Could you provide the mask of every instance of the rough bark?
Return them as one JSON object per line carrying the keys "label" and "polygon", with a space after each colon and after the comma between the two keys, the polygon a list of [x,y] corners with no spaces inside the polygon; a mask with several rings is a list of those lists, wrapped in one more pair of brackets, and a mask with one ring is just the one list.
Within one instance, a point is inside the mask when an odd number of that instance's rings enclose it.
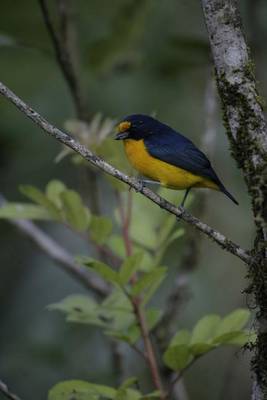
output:
{"label": "rough bark", "polygon": [[256,260],[250,267],[249,274],[251,281],[248,291],[254,295],[256,304],[258,308],[257,318],[258,326],[258,338],[252,363],[253,370],[256,375],[257,384],[261,394],[261,398],[267,398],[267,273],[266,252],[267,226],[266,222],[267,210],[267,181],[266,177],[267,141],[266,121],[264,116],[261,98],[258,93],[254,73],[254,65],[251,59],[243,32],[241,19],[236,0],[202,0],[202,5],[210,42],[214,63],[218,90],[220,95],[223,109],[225,127],[230,142],[232,154],[242,171],[251,199],[256,230],[256,234],[253,252]]}

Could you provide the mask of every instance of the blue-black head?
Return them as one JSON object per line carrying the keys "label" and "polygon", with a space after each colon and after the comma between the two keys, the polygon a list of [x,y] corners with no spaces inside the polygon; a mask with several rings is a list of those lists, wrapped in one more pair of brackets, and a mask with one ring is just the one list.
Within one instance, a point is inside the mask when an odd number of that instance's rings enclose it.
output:
{"label": "blue-black head", "polygon": [[153,118],[149,116],[141,114],[135,114],[126,117],[117,125],[118,132],[116,136],[116,140],[121,140],[128,139],[139,140],[144,139],[153,134],[162,132],[165,125]]}

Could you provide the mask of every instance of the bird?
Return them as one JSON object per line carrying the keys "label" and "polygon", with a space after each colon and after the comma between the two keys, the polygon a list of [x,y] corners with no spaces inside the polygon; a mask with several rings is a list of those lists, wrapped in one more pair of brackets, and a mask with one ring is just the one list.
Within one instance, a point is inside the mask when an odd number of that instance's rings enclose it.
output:
{"label": "bird", "polygon": [[142,181],[144,183],[157,183],[168,188],[178,190],[186,190],[180,206],[184,207],[188,194],[192,188],[207,188],[222,192],[238,206],[238,202],[228,190],[227,190],[212,167],[210,162],[204,153],[197,148],[192,141],[165,124],[150,116],[142,114],[134,114],[126,117],[117,124],[117,133],[115,137],[116,140],[123,140],[125,152],[129,162],[139,173],[150,179]]}

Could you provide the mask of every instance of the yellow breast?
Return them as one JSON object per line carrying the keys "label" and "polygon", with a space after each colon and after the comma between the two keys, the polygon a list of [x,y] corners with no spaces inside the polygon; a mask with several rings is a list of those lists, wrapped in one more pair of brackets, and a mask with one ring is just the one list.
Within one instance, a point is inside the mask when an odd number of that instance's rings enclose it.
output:
{"label": "yellow breast", "polygon": [[172,189],[186,189],[190,187],[207,187],[213,189],[218,190],[218,186],[211,181],[200,176],[195,175],[187,171],[150,156],[146,148],[143,140],[139,140],[125,139],[124,143],[126,154],[129,161],[136,170],[143,175],[153,180],[160,182],[162,185]]}

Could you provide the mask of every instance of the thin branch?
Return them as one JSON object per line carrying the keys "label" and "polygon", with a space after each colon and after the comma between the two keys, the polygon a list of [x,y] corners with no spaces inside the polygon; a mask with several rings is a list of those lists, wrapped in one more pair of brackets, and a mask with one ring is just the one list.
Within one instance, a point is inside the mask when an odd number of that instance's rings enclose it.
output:
{"label": "thin branch", "polygon": [[[141,301],[140,297],[133,297],[129,296],[137,322],[140,328],[141,335],[144,343],[145,352],[144,356],[150,370],[151,376],[156,389],[160,391],[160,398],[163,400],[164,398],[162,385],[157,362],[153,346],[151,340],[149,332],[149,328],[147,322],[145,313],[142,307]],[[130,226],[132,206],[131,194],[129,191],[128,195],[126,211],[124,208],[120,194],[121,193],[117,193],[117,198],[119,205],[119,211],[121,220],[122,228],[122,234],[124,242],[126,255],[128,257],[132,255],[133,248],[132,243],[130,236]],[[137,279],[136,275],[132,277],[131,282],[133,285]]]}
{"label": "thin branch", "polygon": [[123,349],[123,345],[121,342],[117,341],[113,341],[109,344],[111,344],[111,352],[113,364],[113,373],[115,373],[116,377],[116,385],[119,386],[122,384],[127,377],[127,369],[124,361],[124,357],[125,355]]}
{"label": "thin branch", "polygon": [[[9,219],[9,223],[16,227],[21,232],[32,240],[41,250],[62,267],[66,272],[74,277],[85,287],[93,291],[98,295],[102,297],[106,295],[109,292],[108,287],[103,281],[95,277],[91,276],[86,268],[76,263],[72,255],[70,254],[53,239],[33,223],[30,221]],[[5,203],[5,199],[0,194],[0,207]]]}
{"label": "thin branch", "polygon": [[80,80],[78,78],[78,73],[76,69],[73,55],[70,46],[70,14],[69,5],[67,0],[61,1],[59,4],[59,12],[61,19],[61,36],[55,29],[50,15],[46,0],[39,0],[40,6],[45,24],[52,41],[54,47],[57,60],[67,83],[74,101],[78,118],[85,121],[88,120],[88,106],[85,98]]}
{"label": "thin branch", "polygon": [[130,345],[133,350],[147,362],[147,360],[146,356],[138,346],[134,344],[132,344]]}
{"label": "thin branch", "polygon": [[192,215],[184,209],[180,207],[177,207],[146,187],[136,179],[132,177],[130,177],[113,167],[102,159],[94,154],[84,146],[75,140],[68,134],[60,130],[51,124],[38,113],[30,107],[2,83],[0,81],[0,93],[11,102],[22,112],[27,116],[48,134],[75,151],[92,164],[108,174],[127,184],[173,215],[193,226],[211,239],[228,252],[238,257],[247,264],[253,264],[253,258],[248,251],[245,250],[226,237],[221,233],[212,228]]}
{"label": "thin branch", "polygon": [[187,366],[180,371],[173,380],[170,387],[167,395],[166,398],[167,400],[170,397],[175,387],[175,386],[183,376],[188,369],[190,369],[190,368],[195,362],[197,360],[201,357],[199,355],[198,357],[194,357],[187,365]]}
{"label": "thin branch", "polygon": [[0,381],[0,392],[7,398],[11,400],[21,400],[20,397],[19,397],[15,394],[11,392],[6,384],[1,380]]}
{"label": "thin branch", "polygon": [[160,399],[164,400],[163,389],[160,376],[156,358],[149,333],[149,327],[148,327],[144,311],[140,302],[140,298],[132,299],[132,303],[134,310],[140,329],[141,333],[144,343],[146,359],[151,373],[152,379],[156,389],[160,391]]}

